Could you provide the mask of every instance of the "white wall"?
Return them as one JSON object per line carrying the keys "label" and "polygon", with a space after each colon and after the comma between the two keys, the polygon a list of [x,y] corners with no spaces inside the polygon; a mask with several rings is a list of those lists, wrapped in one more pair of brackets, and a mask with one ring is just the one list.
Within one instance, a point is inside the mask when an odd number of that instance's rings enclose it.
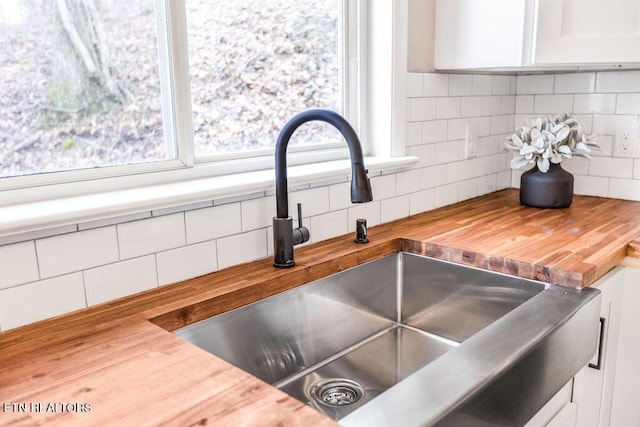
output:
{"label": "white wall", "polygon": [[[574,158],[563,162],[561,166],[575,175],[575,193],[579,194],[635,200],[640,200],[640,155],[633,158],[619,157],[613,148],[613,143],[618,121],[629,121],[636,124],[636,130],[640,113],[640,71],[617,71],[615,72],[599,72],[532,75],[518,76],[516,93],[515,120],[516,126],[521,126],[532,117],[541,117],[565,112],[574,114],[589,133],[600,134],[599,141],[605,152],[594,152],[594,160]],[[512,185],[519,188],[521,171],[516,171],[513,176]],[[638,138],[632,142],[638,147]]]}

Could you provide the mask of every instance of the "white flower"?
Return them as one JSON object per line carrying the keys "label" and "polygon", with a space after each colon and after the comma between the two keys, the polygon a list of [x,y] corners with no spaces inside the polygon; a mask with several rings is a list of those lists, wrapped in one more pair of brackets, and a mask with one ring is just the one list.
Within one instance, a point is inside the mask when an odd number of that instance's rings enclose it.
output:
{"label": "white flower", "polygon": [[517,129],[505,143],[506,147],[517,155],[511,160],[511,167],[515,169],[530,165],[537,164],[539,170],[546,173],[549,169],[551,163],[558,164],[565,158],[576,156],[590,158],[591,149],[601,150],[599,144],[594,140],[595,136],[588,136],[584,135],[582,127],[576,119],[563,113],[553,118],[548,117],[544,120],[540,118],[533,119],[530,126]]}

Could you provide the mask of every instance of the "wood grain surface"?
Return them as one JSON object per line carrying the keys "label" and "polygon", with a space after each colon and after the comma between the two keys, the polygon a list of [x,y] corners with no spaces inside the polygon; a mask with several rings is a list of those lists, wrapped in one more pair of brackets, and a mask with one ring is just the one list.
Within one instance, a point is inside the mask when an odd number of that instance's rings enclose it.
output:
{"label": "wood grain surface", "polygon": [[519,204],[517,190],[506,190],[369,229],[369,244],[359,245],[352,242],[353,235],[344,236],[296,249],[296,268],[274,270],[269,259],[233,267],[195,279],[145,292],[0,334],[0,403],[91,403],[91,412],[10,412],[0,405],[0,425],[78,425],[83,426],[132,425],[311,426],[336,425],[333,421],[287,395],[204,351],[179,339],[169,331],[399,250],[404,250],[464,264],[576,288],[588,286],[627,256],[640,256],[640,203],[610,199],[576,196],[570,209],[544,210],[524,207]]}

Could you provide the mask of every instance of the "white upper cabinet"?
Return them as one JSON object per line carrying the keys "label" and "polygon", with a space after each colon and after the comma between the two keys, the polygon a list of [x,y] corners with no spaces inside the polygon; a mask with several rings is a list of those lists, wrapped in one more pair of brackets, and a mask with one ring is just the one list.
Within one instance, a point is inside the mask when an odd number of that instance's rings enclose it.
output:
{"label": "white upper cabinet", "polygon": [[442,70],[469,69],[554,69],[575,70],[579,68],[600,69],[623,68],[636,68],[640,66],[640,0],[436,0],[435,39],[435,68]]}

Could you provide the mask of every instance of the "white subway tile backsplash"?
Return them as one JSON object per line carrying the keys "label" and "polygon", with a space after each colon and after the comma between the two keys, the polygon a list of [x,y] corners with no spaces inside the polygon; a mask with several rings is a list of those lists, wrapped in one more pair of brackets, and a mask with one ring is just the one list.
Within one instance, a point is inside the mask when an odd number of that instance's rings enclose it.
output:
{"label": "white subway tile backsplash", "polygon": [[186,232],[187,244],[191,244],[214,239],[220,237],[233,234],[238,233],[242,230],[240,203],[234,203],[190,211],[185,213]]}
{"label": "white subway tile backsplash", "polygon": [[458,97],[448,97],[444,98],[437,98],[437,110],[436,119],[444,119],[459,118],[461,110],[461,99]]}
{"label": "white subway tile backsplash", "polygon": [[597,137],[597,141],[600,146],[601,150],[592,150],[591,155],[594,157],[600,157],[602,156],[609,157],[618,156],[614,151],[613,141],[614,137],[609,135],[602,135]]}
{"label": "white subway tile backsplash", "polygon": [[117,225],[119,247],[121,259],[127,259],[136,257],[186,245],[186,240],[185,217],[184,213],[175,214],[121,224]]}
{"label": "white subway tile backsplash", "polygon": [[22,284],[39,280],[38,262],[36,254],[35,245],[33,241],[24,242],[0,247],[0,289],[2,289]]}
{"label": "white subway tile backsplash", "polygon": [[407,73],[407,98],[423,97],[423,73]]}
{"label": "white subway tile backsplash", "polygon": [[215,241],[212,240],[158,253],[156,256],[158,275],[158,283],[161,286],[182,281],[207,274],[217,270],[217,246]]}
{"label": "white subway tile backsplash", "polygon": [[66,313],[86,307],[85,294],[81,272],[67,275],[14,287],[8,289],[0,290],[0,325],[4,331]]}
{"label": "white subway tile backsplash", "polygon": [[608,197],[624,199],[629,200],[640,201],[640,186],[637,180],[628,179],[624,179],[610,178],[609,184]]}
{"label": "white subway tile backsplash", "polygon": [[[497,174],[492,174],[488,175],[483,175],[478,178],[478,191],[480,195],[488,194],[497,191]],[[507,173],[510,175],[510,172]]]}
{"label": "white subway tile backsplash", "polygon": [[599,72],[597,76],[596,92],[607,93],[611,93],[640,92],[640,71],[618,71],[614,72]]}
{"label": "white subway tile backsplash", "polygon": [[562,113],[570,113],[573,108],[573,95],[536,95],[534,98],[534,114],[554,115]]}
{"label": "white subway tile backsplash", "polygon": [[472,95],[492,95],[492,84],[493,76],[489,75],[472,75]]}
{"label": "white subway tile backsplash", "polygon": [[509,170],[505,170],[507,171],[503,171],[496,174],[496,190],[500,190],[504,189],[512,187],[511,186],[511,178],[512,172]]}
{"label": "white subway tile backsplash", "polygon": [[589,176],[598,176],[616,178],[632,178],[633,172],[633,159],[629,158],[608,158],[600,157],[590,162],[589,167]]}
{"label": "white subway tile backsplash", "polygon": [[466,126],[475,119],[453,119],[448,122],[448,142],[455,140],[464,139],[466,136]]}
{"label": "white subway tile backsplash", "polygon": [[423,82],[424,84],[424,88],[423,95],[426,97],[431,97],[448,96],[449,88],[449,74],[431,73],[423,74],[424,78]]}
{"label": "white subway tile backsplash", "polygon": [[617,118],[611,115],[594,115],[593,117],[592,132],[597,134],[606,135],[614,135],[616,130]]}
{"label": "white subway tile backsplash", "polygon": [[485,116],[490,116],[500,114],[501,110],[501,96],[482,96],[482,114]]}
{"label": "white subway tile backsplash", "polygon": [[[272,225],[272,219],[276,214],[276,200],[275,196],[269,196],[267,197],[240,202],[241,216],[241,227],[242,231],[247,231],[265,227]],[[223,234],[228,235],[235,234],[239,231],[236,226],[229,228],[230,232]],[[217,226],[224,226],[224,224],[218,224]],[[224,235],[217,235],[216,238]]]}
{"label": "white subway tile backsplash", "polygon": [[489,173],[497,173],[506,170],[510,168],[509,164],[512,157],[510,153],[506,152],[496,154],[488,157],[489,161]]}
{"label": "white subway tile backsplash", "polygon": [[488,157],[478,157],[468,160],[468,173],[467,177],[474,178],[480,177],[489,174],[490,164],[491,159]]}
{"label": "white subway tile backsplash", "polygon": [[582,127],[585,134],[591,134],[592,132],[593,115],[587,114],[575,114],[575,113],[571,115],[577,119]]}
{"label": "white subway tile backsplash", "polygon": [[[396,174],[392,175],[387,175],[376,177],[370,179],[374,200],[379,200],[394,197],[396,196]],[[351,206],[351,203],[348,204]]]}
{"label": "white subway tile backsplash", "polygon": [[640,114],[640,93],[635,94],[621,94],[617,95],[617,103],[614,111],[618,114]]}
{"label": "white subway tile backsplash", "polygon": [[494,75],[492,78],[492,88],[491,95],[513,95],[515,92],[515,76],[511,76]]}
{"label": "white subway tile backsplash", "polygon": [[591,93],[595,91],[596,73],[570,73],[568,74],[559,74],[555,75],[555,85],[554,92],[559,94],[578,93]]}
{"label": "white subway tile backsplash", "polygon": [[423,144],[429,144],[435,142],[441,142],[447,140],[448,136],[448,120],[437,120],[435,121],[428,121],[423,123],[423,129],[422,133],[423,135]]}
{"label": "white subway tile backsplash", "polygon": [[455,203],[457,202],[457,183],[450,184],[438,187],[435,190],[435,207],[437,208]]}
{"label": "white subway tile backsplash", "polygon": [[511,187],[516,188],[520,188],[521,179],[521,175],[528,169],[531,169],[529,167],[525,169],[520,169],[514,170],[512,171],[511,182]]}
{"label": "white subway tile backsplash", "polygon": [[[329,187],[320,187],[291,193],[289,193],[289,212],[290,216],[297,220],[297,204],[301,202],[303,217],[309,217],[329,212]],[[272,218],[276,213],[276,206],[274,203]]]}
{"label": "white subway tile backsplash", "polygon": [[633,179],[640,180],[640,159],[636,159],[634,160]]}
{"label": "white subway tile backsplash", "polygon": [[533,113],[534,109],[534,95],[517,95],[515,103],[515,113],[520,114],[529,114]]}
{"label": "white subway tile backsplash", "polygon": [[447,183],[457,182],[465,180],[469,177],[469,160],[465,160],[461,161],[447,164]]}
{"label": "white subway tile backsplash", "polygon": [[407,123],[406,130],[406,146],[409,147],[422,144],[423,142],[423,123],[419,122],[413,122],[411,123]]}
{"label": "white subway tile backsplash", "polygon": [[411,122],[421,121],[432,120],[436,118],[436,98],[410,98],[408,105],[408,121]]}
{"label": "white subway tile backsplash", "polygon": [[381,223],[381,201],[376,200],[374,194],[374,201],[367,203],[354,205],[348,209],[348,221],[349,227],[355,227],[356,219],[363,218],[367,220],[367,226],[372,227]]}
{"label": "white subway tile backsplash", "polygon": [[426,190],[419,191],[410,194],[410,199],[409,204],[410,212],[409,210],[410,215],[414,215],[431,210],[435,208],[435,193],[434,189],[428,189]]}
{"label": "white subway tile backsplash", "polygon": [[450,74],[449,77],[449,96],[467,96],[472,95],[472,91],[473,79],[472,75],[460,74]]}
{"label": "white subway tile backsplash", "polygon": [[[342,210],[336,211],[312,217],[311,217],[309,226],[310,232],[310,241],[313,243],[349,233],[348,224],[348,211],[344,209]],[[355,230],[355,224],[353,229]]]}
{"label": "white subway tile backsplash", "polygon": [[107,227],[100,228],[36,240],[36,246],[41,278],[48,278],[85,269],[117,261],[119,259],[118,242],[115,225]]}
{"label": "white subway tile backsplash", "polygon": [[517,82],[516,89],[518,95],[531,94],[549,94],[553,93],[554,85],[554,75],[548,74],[542,74],[538,75],[521,75],[517,77]]}
{"label": "white subway tile backsplash", "polygon": [[476,117],[482,115],[482,97],[478,96],[474,96],[470,97],[461,97],[461,106],[460,117]]}
{"label": "white subway tile backsplash", "polygon": [[458,183],[458,200],[461,201],[470,199],[479,196],[479,182],[478,178],[468,180],[464,181]]}
{"label": "white subway tile backsplash", "polygon": [[[344,183],[336,184],[329,186],[329,193],[330,211],[333,211],[345,209],[351,206],[350,195],[351,182],[346,182]],[[378,198],[379,197],[373,189],[373,185],[372,184],[373,198]],[[371,183],[372,182],[383,177],[375,177],[370,179]]]}
{"label": "white subway tile backsplash", "polygon": [[589,160],[585,158],[575,156],[570,159],[562,162],[562,168],[569,172],[573,174],[587,175],[589,168]]}
{"label": "white subway tile backsplash", "polygon": [[481,118],[476,118],[470,119],[470,123],[473,123],[477,125],[478,132],[478,136],[481,137],[490,135],[490,117],[479,117]]}
{"label": "white subway tile backsplash", "polygon": [[234,265],[252,261],[267,257],[267,232],[265,228],[219,239],[217,239],[218,266],[220,270]]}
{"label": "white subway tile backsplash", "polygon": [[396,176],[396,195],[402,195],[409,194],[418,191],[422,190],[422,169],[416,169],[410,171],[398,173]]}
{"label": "white subway tile backsplash", "polygon": [[410,213],[410,195],[403,195],[395,198],[383,200],[381,203],[381,220],[383,223],[393,221],[399,219],[408,217]]}
{"label": "white subway tile backsplash", "polygon": [[457,141],[447,141],[449,142],[437,143],[436,146],[436,163],[439,164],[452,162],[458,160],[458,145]]}
{"label": "white subway tile backsplash", "polygon": [[500,114],[508,114],[511,116],[513,116],[515,109],[515,103],[516,99],[515,95],[507,95],[505,96],[501,96],[500,99]]}
{"label": "white subway tile backsplash", "polygon": [[412,147],[409,148],[408,153],[409,155],[418,157],[419,158],[418,162],[413,165],[412,164],[412,168],[421,168],[435,164],[435,151],[436,147],[435,144],[431,144],[427,145],[424,145]]}
{"label": "white subway tile backsplash", "polygon": [[[495,154],[501,151],[505,148],[504,141],[506,141],[506,137],[502,135],[490,135],[492,136],[483,137],[479,138],[476,148],[476,153],[479,157],[488,155]],[[507,133],[508,136],[511,136],[512,130],[512,126]]]}
{"label": "white subway tile backsplash", "polygon": [[85,284],[87,301],[89,306],[112,300],[157,287],[158,285],[155,255],[149,255],[140,258],[136,258],[87,270],[83,272]]}
{"label": "white subway tile backsplash", "polygon": [[447,166],[448,165],[444,164],[431,167],[423,168],[423,188],[427,189],[436,187],[441,186],[447,183]]}
{"label": "white subway tile backsplash", "polygon": [[596,177],[581,175],[574,175],[574,194],[601,197],[607,197],[609,184],[609,178],[601,177]]}
{"label": "white subway tile backsplash", "polygon": [[574,101],[573,114],[611,114],[615,113],[616,107],[616,94],[578,94],[574,96]]}
{"label": "white subway tile backsplash", "polygon": [[510,134],[513,132],[512,117],[508,115],[503,115],[499,116],[491,116],[491,135],[497,135],[509,133]]}

